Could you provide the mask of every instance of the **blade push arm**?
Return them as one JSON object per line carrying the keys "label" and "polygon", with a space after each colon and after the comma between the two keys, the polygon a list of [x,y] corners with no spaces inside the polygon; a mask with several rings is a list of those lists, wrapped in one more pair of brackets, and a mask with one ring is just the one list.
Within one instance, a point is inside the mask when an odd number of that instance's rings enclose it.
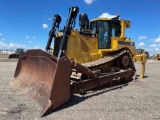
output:
{"label": "blade push arm", "polygon": [[54,15],[54,19],[53,17],[54,23],[53,21],[52,27],[49,33],[49,36],[47,44],[45,49],[48,51],[49,49],[50,51],[51,41],[52,43],[52,38],[53,38],[57,28],[58,29],[59,29],[59,25],[61,21],[61,16],[60,16],[58,14]]}
{"label": "blade push arm", "polygon": [[64,28],[64,32],[62,38],[61,43],[58,54],[58,59],[60,59],[62,52],[63,51],[66,44],[65,44],[67,40],[68,36],[66,36],[70,34],[70,30],[74,27],[75,23],[75,21],[78,11],[79,13],[79,8],[77,7],[72,7],[69,9],[69,13],[67,22],[65,27]]}

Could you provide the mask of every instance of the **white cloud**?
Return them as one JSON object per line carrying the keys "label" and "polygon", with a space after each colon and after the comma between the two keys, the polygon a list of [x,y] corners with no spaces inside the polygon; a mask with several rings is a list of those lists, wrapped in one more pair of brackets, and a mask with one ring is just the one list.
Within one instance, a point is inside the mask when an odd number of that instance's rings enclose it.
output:
{"label": "white cloud", "polygon": [[7,46],[9,47],[13,47],[11,48],[16,47],[16,48],[19,47],[25,47],[25,45],[23,45],[15,43],[11,43]]}
{"label": "white cloud", "polygon": [[26,39],[30,38],[28,37],[30,36],[26,36]]}
{"label": "white cloud", "polygon": [[147,48],[149,49],[146,49],[146,51],[150,51],[155,50],[151,48]]}
{"label": "white cloud", "polygon": [[155,48],[156,51],[159,51],[160,49],[159,48]]}
{"label": "white cloud", "polygon": [[145,36],[139,36],[138,39],[140,40],[148,38]]}
{"label": "white cloud", "polygon": [[12,47],[16,45],[12,43],[11,43],[10,42],[9,47]]}
{"label": "white cloud", "polygon": [[148,47],[157,47],[156,44],[152,44]]}
{"label": "white cloud", "polygon": [[0,37],[1,36],[4,34],[0,33]]}
{"label": "white cloud", "polygon": [[34,36],[31,38],[35,39],[37,37]]}
{"label": "white cloud", "polygon": [[31,41],[27,41],[31,43],[33,42]]}
{"label": "white cloud", "polygon": [[3,41],[6,39],[2,38]]}
{"label": "white cloud", "polygon": [[47,24],[43,24],[42,28],[46,29],[47,27],[48,29],[48,25]]}
{"label": "white cloud", "polygon": [[145,43],[141,42],[136,46],[145,46]]}
{"label": "white cloud", "polygon": [[35,46],[34,49],[41,49],[41,47],[39,46]]}
{"label": "white cloud", "polygon": [[5,47],[6,45],[6,44],[0,41],[0,47]]}
{"label": "white cloud", "polygon": [[52,18],[48,18],[48,20],[52,20]]}
{"label": "white cloud", "polygon": [[90,3],[91,5],[93,1],[96,1],[94,0],[84,0],[85,3],[90,5]]}
{"label": "white cloud", "polygon": [[150,56],[155,55],[158,53],[160,53],[160,48],[156,46],[155,48],[155,44],[152,44],[153,47],[148,48],[147,51],[148,51]]}
{"label": "white cloud", "polygon": [[154,42],[160,42],[160,34],[159,37],[154,40]]}
{"label": "white cloud", "polygon": [[[0,49],[9,49],[7,50],[19,48],[28,49],[41,49],[44,50],[39,46],[38,45],[33,47],[24,45],[22,44],[15,43],[11,43],[7,44],[1,41],[0,42]],[[28,40],[28,42],[29,42],[29,41]]]}
{"label": "white cloud", "polygon": [[101,13],[103,14],[98,17],[101,18],[112,18],[117,16],[115,15],[111,15],[108,13]]}
{"label": "white cloud", "polygon": [[19,47],[26,48],[26,46],[24,45],[19,44],[15,43],[6,44],[6,43],[0,41],[0,48],[3,49],[15,49]]}
{"label": "white cloud", "polygon": [[[30,36],[26,36],[26,39],[30,38]],[[32,39],[35,39],[37,37],[33,36]]]}

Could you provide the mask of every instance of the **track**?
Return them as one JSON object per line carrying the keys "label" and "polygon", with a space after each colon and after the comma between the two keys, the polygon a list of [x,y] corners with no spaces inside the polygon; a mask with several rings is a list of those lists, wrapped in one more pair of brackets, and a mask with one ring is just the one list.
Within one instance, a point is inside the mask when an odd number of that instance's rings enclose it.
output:
{"label": "track", "polygon": [[[122,84],[124,84],[132,80],[132,78],[135,74],[136,70],[134,65],[132,61],[131,55],[130,55],[129,51],[123,50],[124,51],[119,51],[113,54],[97,60],[90,62],[82,64],[82,65],[91,70],[96,74],[98,74],[98,77],[96,78],[92,78],[79,72],[75,70],[73,70],[71,77],[71,84],[72,82],[71,88],[75,88],[75,90],[70,90],[74,92],[71,93],[81,93],[82,90],[82,93],[88,90],[93,88],[97,88],[96,86],[100,87],[104,86],[105,87],[110,87]],[[123,59],[125,59],[127,57],[128,62],[126,64]],[[89,87],[86,86],[91,86]],[[124,62],[124,64],[122,63]]]}
{"label": "track", "polygon": [[111,55],[109,55],[105,57],[91,62],[81,64],[84,66],[92,70],[96,70],[101,68],[102,69],[104,65],[111,63],[109,62],[114,62],[109,66],[114,67],[118,67],[119,69],[123,69],[123,66],[122,66],[118,64],[117,65],[117,61],[119,61],[121,57],[125,56],[123,55],[128,55],[129,59],[129,63],[127,67],[130,67],[133,71],[135,74],[136,70],[134,65],[130,54],[129,51],[125,50],[121,51],[119,51]]}
{"label": "track", "polygon": [[103,58],[90,62],[82,64],[84,66],[89,68],[93,68],[101,66],[108,63],[109,62],[116,60],[117,58],[126,53],[129,53],[126,51],[123,51],[116,53],[112,55],[107,56]]}
{"label": "track", "polygon": [[[108,63],[112,61],[115,61],[116,60],[117,62],[118,58],[119,58],[123,55],[128,54],[130,57],[129,52],[129,51],[124,50],[122,51],[117,52],[112,55],[107,56],[103,58],[90,62],[82,64],[84,66],[92,69],[98,67],[99,67]],[[132,60],[131,62],[130,60],[130,65],[133,64]],[[135,71],[135,66],[134,69]]]}

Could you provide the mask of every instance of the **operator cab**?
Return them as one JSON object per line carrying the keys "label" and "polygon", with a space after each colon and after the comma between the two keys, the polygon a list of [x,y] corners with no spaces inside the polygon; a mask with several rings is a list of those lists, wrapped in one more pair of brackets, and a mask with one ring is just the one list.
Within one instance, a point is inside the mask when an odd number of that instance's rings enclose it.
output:
{"label": "operator cab", "polygon": [[111,47],[111,37],[120,37],[121,31],[120,20],[113,18],[109,20],[102,19],[104,20],[97,20],[99,19],[90,22],[90,30],[94,32],[98,35],[98,48],[101,49],[110,49]]}
{"label": "operator cab", "polygon": [[116,15],[118,16],[111,19],[105,18],[97,18],[93,20],[89,21],[88,17],[86,13],[82,13],[81,15],[80,13],[79,20],[79,25],[81,26],[80,31],[85,30],[83,29],[87,30],[91,30],[92,35],[93,34],[97,34],[98,36],[98,48],[101,49],[110,49],[111,47],[111,37],[120,37],[121,33],[121,27],[119,17],[119,15]]}

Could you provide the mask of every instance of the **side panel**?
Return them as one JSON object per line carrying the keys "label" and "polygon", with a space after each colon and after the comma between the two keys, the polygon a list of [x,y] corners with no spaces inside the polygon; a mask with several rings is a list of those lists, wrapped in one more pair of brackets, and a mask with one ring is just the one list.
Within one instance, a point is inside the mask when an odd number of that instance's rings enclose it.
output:
{"label": "side panel", "polygon": [[112,37],[111,40],[111,48],[109,49],[98,49],[98,43],[97,36],[92,36],[91,34],[81,33],[77,31],[73,30],[72,30],[70,35],[68,39],[67,45],[66,54],[68,58],[74,58],[75,61],[79,63],[84,63],[93,61],[103,57],[106,56],[112,52],[114,52],[124,48],[126,48],[130,50],[132,54],[136,55],[136,50],[134,42],[133,42],[129,39],[122,40],[118,37]]}
{"label": "side panel", "polygon": [[124,48],[129,49],[132,54],[135,55],[136,53],[136,48],[134,42],[132,42],[132,41],[128,39],[127,41],[127,39],[123,41],[124,40],[122,40],[118,37],[112,37],[111,40],[111,49],[101,49],[102,55],[103,56],[105,56],[110,53],[113,52],[117,51]]}
{"label": "side panel", "polygon": [[118,41],[118,49],[127,48],[130,50],[133,55],[136,55],[136,48],[134,42],[130,42]]}
{"label": "side panel", "polygon": [[83,63],[93,61],[99,59],[101,55],[101,53],[98,49],[97,37],[94,35],[88,34],[84,34],[77,31],[72,30],[70,35],[68,39],[67,46],[67,53],[66,53],[68,58],[74,58],[75,61],[79,63]]}

